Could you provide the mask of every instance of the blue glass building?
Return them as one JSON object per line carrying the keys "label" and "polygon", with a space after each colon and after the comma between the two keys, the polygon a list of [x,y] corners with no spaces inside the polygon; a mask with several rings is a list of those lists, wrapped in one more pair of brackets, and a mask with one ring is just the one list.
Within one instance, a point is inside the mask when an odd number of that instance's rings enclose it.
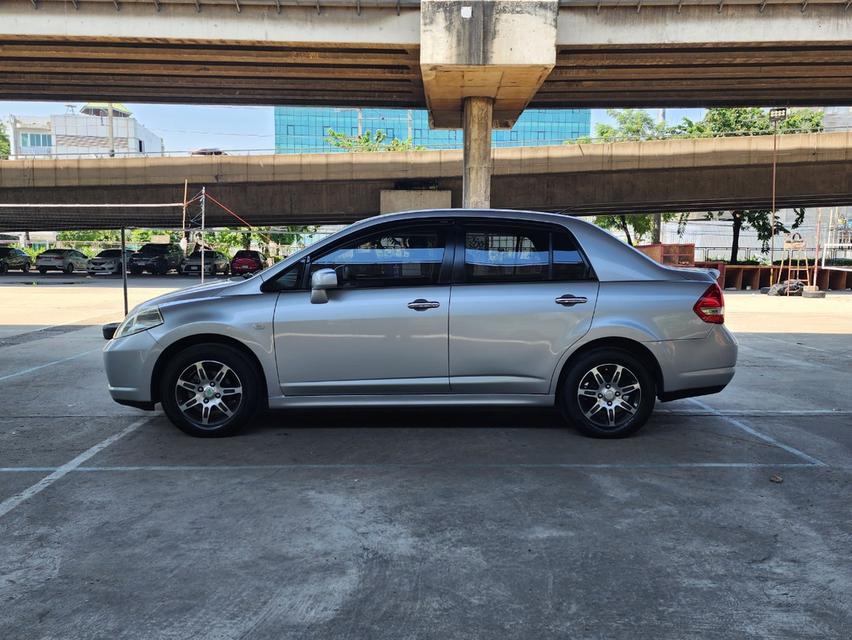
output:
{"label": "blue glass building", "polygon": [[[352,136],[368,131],[384,131],[387,141],[396,138],[403,140],[411,138],[414,145],[432,149],[462,148],[462,130],[429,129],[427,110],[293,107],[276,107],[274,111],[275,127],[275,147],[277,153],[325,152],[338,150],[326,142],[329,129]],[[493,143],[494,147],[557,145],[590,134],[591,110],[546,109],[531,109],[524,112],[511,130],[494,130]]]}

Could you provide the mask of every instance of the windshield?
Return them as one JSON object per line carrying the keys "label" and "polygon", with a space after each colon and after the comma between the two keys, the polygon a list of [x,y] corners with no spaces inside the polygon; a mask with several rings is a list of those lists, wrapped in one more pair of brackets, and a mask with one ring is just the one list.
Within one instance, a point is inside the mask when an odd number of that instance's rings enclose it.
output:
{"label": "windshield", "polygon": [[259,259],[257,252],[249,250],[241,250],[236,252],[233,258],[244,258]]}
{"label": "windshield", "polygon": [[169,249],[169,245],[159,244],[145,244],[139,251],[139,253],[152,254],[159,255],[168,253]]}
{"label": "windshield", "polygon": [[99,253],[96,257],[106,258],[117,257],[121,256],[121,251],[117,249],[110,249],[108,250],[104,250]]}
{"label": "windshield", "polygon": [[69,250],[58,249],[54,249],[52,250],[48,250],[42,253],[41,255],[48,256],[61,256],[67,253]]}

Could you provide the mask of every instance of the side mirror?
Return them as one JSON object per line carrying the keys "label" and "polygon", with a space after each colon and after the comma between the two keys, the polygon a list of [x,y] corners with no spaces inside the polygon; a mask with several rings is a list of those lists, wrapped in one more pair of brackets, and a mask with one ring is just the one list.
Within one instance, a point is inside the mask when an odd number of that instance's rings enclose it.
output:
{"label": "side mirror", "polygon": [[311,277],[311,294],[310,301],[314,304],[323,304],[328,302],[328,297],[327,290],[338,288],[337,273],[332,269],[326,268],[320,269],[313,273]]}
{"label": "side mirror", "polygon": [[102,333],[105,340],[110,340],[113,338],[116,331],[120,323],[115,322],[113,323],[109,323],[102,326]]}

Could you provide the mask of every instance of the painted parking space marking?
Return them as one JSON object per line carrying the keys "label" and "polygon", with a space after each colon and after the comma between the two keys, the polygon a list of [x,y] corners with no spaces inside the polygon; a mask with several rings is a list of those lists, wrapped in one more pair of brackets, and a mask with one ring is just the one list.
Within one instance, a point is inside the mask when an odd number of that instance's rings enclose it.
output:
{"label": "painted parking space marking", "polygon": [[1,376],[0,377],[0,381],[6,380],[44,369],[56,365],[71,361],[101,350],[100,346],[99,348],[93,349],[52,361],[39,365]]}
{"label": "painted parking space marking", "polygon": [[750,427],[734,417],[726,415],[701,401],[694,398],[689,398],[688,401],[697,405],[707,412],[718,417],[733,426],[759,439],[764,441],[814,465],[823,467],[828,466],[825,462],[807,454],[796,448],[781,442],[773,437],[756,430]]}
{"label": "painted parking space marking", "polygon": [[146,417],[131,424],[119,432],[103,440],[56,469],[51,473],[36,483],[0,503],[0,519],[5,515],[30,498],[36,495],[81,466],[87,461],[98,453],[136,430],[149,421],[151,417]]}

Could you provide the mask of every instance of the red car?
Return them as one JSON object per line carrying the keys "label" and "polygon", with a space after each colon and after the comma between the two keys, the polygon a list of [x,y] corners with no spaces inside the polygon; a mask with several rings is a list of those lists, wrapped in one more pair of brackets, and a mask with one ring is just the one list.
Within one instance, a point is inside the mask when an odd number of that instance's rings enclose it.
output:
{"label": "red car", "polygon": [[252,273],[264,269],[267,265],[267,260],[265,256],[258,251],[250,250],[241,250],[236,252],[231,261],[231,272],[235,274]]}

